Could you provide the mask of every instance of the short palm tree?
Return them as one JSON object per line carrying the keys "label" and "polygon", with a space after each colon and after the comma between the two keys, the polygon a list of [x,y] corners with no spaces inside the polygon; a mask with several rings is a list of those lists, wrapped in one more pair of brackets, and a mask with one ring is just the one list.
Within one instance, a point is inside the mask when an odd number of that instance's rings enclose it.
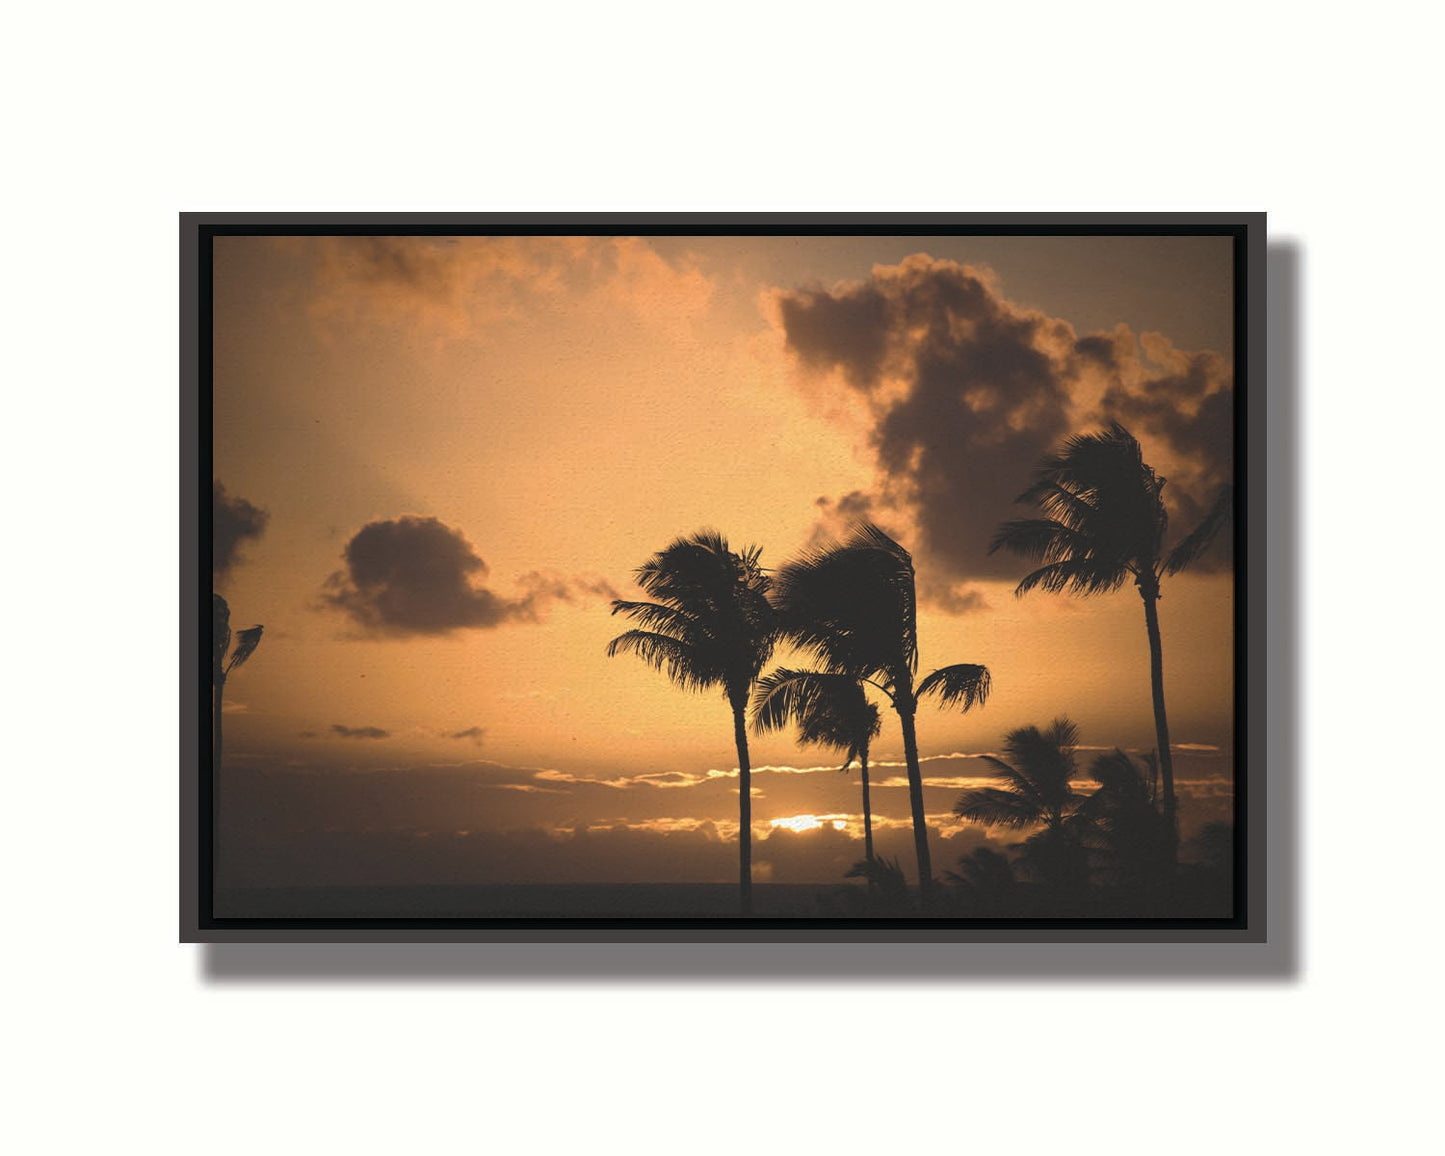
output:
{"label": "short palm tree", "polygon": [[1131,578],[1143,599],[1150,652],[1152,698],[1163,791],[1163,812],[1171,833],[1171,859],[1177,855],[1176,801],[1164,691],[1161,644],[1157,608],[1162,576],[1182,571],[1203,553],[1229,519],[1232,508],[1232,490],[1226,486],[1200,524],[1166,553],[1164,547],[1168,518],[1162,495],[1165,483],[1143,459],[1139,443],[1125,427],[1115,422],[1101,432],[1074,436],[1038,464],[1034,483],[1016,500],[1037,505],[1044,517],[1010,521],[998,528],[989,550],[1007,549],[1041,564],[1020,581],[1015,591],[1020,596],[1037,587],[1053,593],[1067,591],[1084,596],[1112,592]]}
{"label": "short palm tree", "polygon": [[1006,855],[987,847],[977,847],[969,855],[960,857],[958,861],[959,870],[946,872],[944,877],[966,894],[974,907],[988,913],[999,912],[1016,904],[1018,884],[1012,864]]}
{"label": "short palm tree", "polygon": [[1033,726],[1015,729],[1007,734],[1003,748],[1007,761],[990,755],[981,756],[1004,785],[970,790],[961,795],[953,810],[957,817],[1012,830],[1042,825],[1042,830],[1025,845],[1026,858],[1045,882],[1058,887],[1083,880],[1067,878],[1070,873],[1078,874],[1080,849],[1071,820],[1085,799],[1072,785],[1077,772],[1075,753],[1078,741],[1078,727],[1066,717],[1059,717],[1043,730]]}
{"label": "short palm tree", "polygon": [[1071,784],[1077,772],[1075,753],[1078,741],[1078,726],[1063,716],[1042,731],[1034,725],[1009,731],[1003,747],[1008,762],[991,755],[981,756],[1004,786],[973,789],[962,794],[954,808],[955,816],[993,826],[1021,829],[1040,824],[1054,828],[1060,827],[1083,799]]}
{"label": "short palm tree", "polygon": [[758,683],[753,700],[753,723],[755,732],[764,733],[796,723],[801,744],[816,745],[845,752],[845,761],[839,771],[846,772],[856,758],[860,765],[866,861],[874,860],[868,759],[871,740],[881,731],[881,719],[877,706],[868,701],[864,687],[855,679],[846,675],[778,668]]}
{"label": "short palm tree", "polygon": [[759,565],[760,548],[749,547],[738,553],[731,550],[724,536],[713,530],[703,530],[689,537],[677,539],[636,570],[636,582],[654,601],[613,601],[611,612],[629,617],[638,626],[614,638],[606,648],[609,656],[629,651],[687,691],[721,689],[732,709],[739,769],[740,857],[740,903],[743,914],[751,913],[751,795],[746,713],[752,688],[773,651],[776,636],[774,614],[768,599],[770,580]]}
{"label": "short palm tree", "polygon": [[1120,748],[1095,757],[1088,773],[1100,785],[1078,808],[1079,817],[1087,823],[1090,842],[1095,848],[1100,875],[1107,884],[1137,892],[1156,887],[1165,880],[1170,856],[1170,832],[1156,800],[1155,786],[1157,758],[1151,751],[1138,762]]}
{"label": "short palm tree", "polygon": [[260,625],[241,630],[236,637],[236,647],[231,649],[232,637],[229,608],[225,598],[213,593],[213,614],[212,637],[213,659],[213,767],[218,770],[222,756],[222,726],[224,686],[230,673],[249,659],[259,645],[263,631]]}
{"label": "short palm tree", "polygon": [[889,698],[901,722],[921,892],[925,905],[931,897],[933,884],[915,722],[918,698],[935,693],[944,705],[966,710],[985,701],[990,689],[989,671],[983,665],[957,664],[935,670],[915,685],[918,659],[916,592],[911,554],[873,523],[862,523],[841,543],[825,544],[783,567],[777,576],[773,595],[782,631],[793,643],[813,658],[825,673],[841,674],[876,687]]}

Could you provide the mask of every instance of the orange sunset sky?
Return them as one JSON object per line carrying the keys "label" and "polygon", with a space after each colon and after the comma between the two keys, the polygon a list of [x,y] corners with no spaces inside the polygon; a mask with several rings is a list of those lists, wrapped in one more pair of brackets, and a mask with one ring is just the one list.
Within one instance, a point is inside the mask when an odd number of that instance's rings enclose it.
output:
{"label": "orange sunset sky", "polygon": [[[1153,747],[1147,641],[1134,588],[1090,599],[1012,592],[1027,565],[986,548],[1040,455],[1066,436],[1117,418],[1134,432],[1166,485],[1174,527],[1187,530],[1232,471],[1232,241],[1222,237],[219,237],[214,240],[214,440],[216,583],[238,626],[265,624],[261,647],[227,682],[219,848],[222,884],[735,880],[737,799],[730,712],[721,694],[684,694],[632,656],[605,657],[606,643],[628,625],[610,616],[611,597],[638,598],[631,571],[674,538],[711,525],[737,546],[759,544],[769,569],[866,514],[912,550],[919,577],[921,667],[980,662],[993,674],[988,704],[961,716],[923,705],[917,727],[939,870],[991,835],[950,813],[1009,729],[1070,715],[1086,748]],[[1159,613],[1184,836],[1231,812],[1233,574],[1218,552],[1196,571],[1166,580]],[[833,756],[778,734],[752,739],[755,879],[834,882],[862,852],[858,781]],[[911,835],[897,718],[887,710],[873,759],[879,851],[908,860]]]}

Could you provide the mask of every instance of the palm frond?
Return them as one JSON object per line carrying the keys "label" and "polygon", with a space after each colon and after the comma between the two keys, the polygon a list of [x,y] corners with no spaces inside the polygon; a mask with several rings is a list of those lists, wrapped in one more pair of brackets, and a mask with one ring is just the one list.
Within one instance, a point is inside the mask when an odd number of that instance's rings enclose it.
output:
{"label": "palm frond", "polygon": [[772,589],[782,631],[800,649],[829,671],[887,680],[918,669],[915,577],[910,553],[874,524],[861,522],[843,542],[825,543],[782,567]]}
{"label": "palm frond", "polygon": [[721,685],[734,703],[745,703],[749,690],[773,651],[777,636],[775,615],[767,594],[772,580],[760,569],[761,548],[751,547],[733,553],[722,534],[707,528],[690,536],[677,539],[636,570],[637,583],[656,601],[615,600],[611,611],[635,621],[638,629],[618,637],[608,648],[609,656],[631,650],[684,688],[695,689]]}
{"label": "palm frond", "polygon": [[1087,554],[1093,546],[1085,532],[1053,519],[1018,519],[1001,524],[990,543],[989,552],[993,553],[1002,548],[1034,561],[1054,562],[1080,554]]}
{"label": "palm frond", "polygon": [[1005,892],[1012,889],[1017,883],[1011,862],[1006,855],[987,847],[977,847],[970,855],[959,857],[959,872],[947,871],[944,876],[951,882],[977,892],[994,893]]}
{"label": "palm frond", "polygon": [[227,675],[236,668],[245,663],[258,647],[263,631],[263,626],[259,625],[239,631],[236,637],[236,645],[225,668]]}
{"label": "palm frond", "polygon": [[213,594],[213,621],[212,626],[213,674],[218,681],[223,679],[225,674],[225,658],[231,643],[231,632],[229,624],[230,614],[229,607],[225,599],[217,594]]}
{"label": "palm frond", "polygon": [[1233,519],[1233,486],[1225,485],[1218,493],[1213,504],[1196,528],[1170,551],[1165,564],[1167,574],[1173,575],[1185,569],[1195,561],[1208,549],[1221,529]]}
{"label": "palm frond", "polygon": [[668,635],[650,631],[630,630],[610,641],[606,651],[608,658],[623,653],[633,653],[654,669],[666,674],[669,680],[686,690],[700,691],[722,684],[725,674],[724,670],[704,656],[686,642]]}
{"label": "palm frond", "polygon": [[917,687],[916,694],[919,698],[931,693],[937,693],[944,707],[959,706],[962,712],[966,712],[975,705],[983,706],[991,689],[991,675],[985,666],[973,664],[954,664],[934,671],[922,680]]}
{"label": "palm frond", "polygon": [[1075,492],[1060,484],[1053,474],[1037,477],[1034,483],[1015,499],[1016,503],[1037,505],[1049,520],[1076,531],[1086,532],[1105,515],[1096,503],[1097,495],[1091,493],[1087,496]]}
{"label": "palm frond", "polygon": [[845,874],[844,878],[861,878],[876,886],[884,896],[894,898],[904,896],[907,890],[906,877],[896,857],[891,860],[877,857],[856,862]]}
{"label": "palm frond", "polygon": [[1045,565],[1026,575],[1017,585],[1015,594],[1020,597],[1038,586],[1050,593],[1059,593],[1067,590],[1080,595],[1090,595],[1111,592],[1119,588],[1130,574],[1129,570],[1095,558],[1083,557],[1065,559]]}
{"label": "palm frond", "polygon": [[1165,482],[1144,462],[1139,444],[1124,426],[1114,423],[1100,432],[1073,435],[1039,463],[1033,483],[1017,500],[1037,506],[1045,517],[1010,521],[998,527],[989,550],[1007,549],[1044,564],[1025,577],[1015,592],[1022,594],[1037,587],[1056,593],[1065,590],[1084,595],[1104,593],[1118,588],[1130,574],[1155,574],[1168,518],[1162,495]]}
{"label": "palm frond", "polygon": [[955,815],[1019,827],[1041,822],[1057,823],[1063,820],[1080,801],[1071,784],[1076,772],[1075,751],[1078,741],[1078,728],[1070,719],[1060,716],[1044,729],[1032,726],[1013,729],[1005,737],[1004,752],[1009,762],[988,754],[980,757],[1003,783],[1003,787],[964,793],[955,809]]}
{"label": "palm frond", "polygon": [[668,633],[679,637],[698,634],[703,630],[703,625],[697,616],[680,607],[653,602],[642,602],[614,600],[611,605],[611,614],[616,615],[621,614],[635,622],[640,629]]}
{"label": "palm frond", "polygon": [[987,826],[1000,826],[1013,829],[1021,829],[1037,823],[1040,819],[1039,812],[1027,800],[1012,792],[995,788],[979,788],[963,794],[956,803],[953,810],[954,816],[982,823]]}
{"label": "palm frond", "polygon": [[1128,754],[1121,749],[1100,754],[1090,764],[1089,775],[1105,789],[1126,794],[1144,793],[1144,777]]}
{"label": "palm frond", "polygon": [[1048,809],[1048,805],[1036,776],[1022,771],[992,755],[981,755],[980,759],[991,768],[995,776],[1004,782],[1004,790],[1017,797],[1031,808],[1037,818],[1041,819]]}
{"label": "palm frond", "polygon": [[779,668],[758,682],[753,699],[753,728],[757,734],[779,729],[791,723],[797,724],[800,742],[806,745],[820,745],[848,752],[848,758],[843,768],[866,753],[871,738],[880,732],[881,720],[877,707],[868,701],[862,686],[852,676]]}

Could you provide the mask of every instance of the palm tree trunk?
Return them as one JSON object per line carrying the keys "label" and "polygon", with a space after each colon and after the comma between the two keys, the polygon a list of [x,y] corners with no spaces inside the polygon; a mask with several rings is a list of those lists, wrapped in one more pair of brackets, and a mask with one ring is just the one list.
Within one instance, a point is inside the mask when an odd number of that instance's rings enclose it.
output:
{"label": "palm tree trunk", "polygon": [[1157,595],[1141,588],[1145,611],[1150,650],[1152,695],[1159,765],[1163,790],[1163,813],[1168,834],[1168,861],[1171,866],[1177,861],[1178,833],[1171,749],[1165,704],[1162,664],[1162,648],[1157,611]]}
{"label": "palm tree trunk", "polygon": [[739,764],[740,862],[739,872],[740,902],[741,913],[746,916],[752,914],[751,863],[751,818],[750,765],[746,729],[745,704],[741,706],[735,703],[733,707],[735,722],[735,739]]}
{"label": "palm tree trunk", "polygon": [[222,755],[222,718],[224,675],[213,678],[213,758],[212,775],[218,774]]}
{"label": "palm tree trunk", "polygon": [[862,792],[862,801],[865,830],[865,859],[870,862],[874,859],[870,799],[870,788],[867,757],[865,753],[860,759]]}
{"label": "palm tree trunk", "polygon": [[932,876],[922,784],[914,720],[915,705],[911,693],[899,691],[895,696],[894,702],[901,721],[909,788],[909,795],[919,873],[920,891],[923,904],[926,908],[932,896]]}

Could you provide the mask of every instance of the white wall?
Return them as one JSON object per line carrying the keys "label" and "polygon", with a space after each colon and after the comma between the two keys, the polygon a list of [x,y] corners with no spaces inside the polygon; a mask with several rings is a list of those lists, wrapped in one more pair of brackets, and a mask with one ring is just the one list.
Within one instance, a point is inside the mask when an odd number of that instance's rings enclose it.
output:
{"label": "white wall", "polygon": [[[772,5],[530,7],[260,4],[28,7],[8,16],[5,317],[6,644],[10,745],[3,803],[10,1007],[5,1017],[15,1151],[291,1152],[586,1151],[610,1144],[669,1152],[764,1150],[1211,1151],[1420,1146],[1432,1002],[1438,866],[1428,858],[1439,801],[1434,543],[1438,511],[1440,243],[1433,44],[1421,6],[1379,2],[1344,20],[1313,4]],[[750,954],[633,948],[569,966],[566,949],[371,950],[348,981],[304,978],[346,966],[312,955],[212,961],[175,941],[176,212],[185,209],[518,209],[1269,210],[1272,236],[1296,243],[1302,262],[1302,572],[1301,929],[1296,977],[1252,977],[1228,956],[1077,958],[1093,979],[1019,974],[1019,959],[947,951]]]}

